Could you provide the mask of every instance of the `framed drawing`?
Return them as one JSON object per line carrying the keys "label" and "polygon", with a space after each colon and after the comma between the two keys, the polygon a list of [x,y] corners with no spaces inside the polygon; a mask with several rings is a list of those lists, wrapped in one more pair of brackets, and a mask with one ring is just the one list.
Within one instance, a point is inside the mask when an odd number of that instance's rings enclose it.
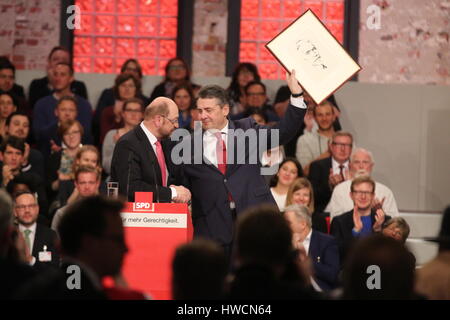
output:
{"label": "framed drawing", "polygon": [[305,91],[307,91],[314,101],[319,104],[334,92],[361,69],[361,68],[345,50],[342,46],[326,28],[316,15],[309,9],[280,33],[276,37],[266,44],[267,48],[283,66],[289,73],[294,69],[297,79]]}

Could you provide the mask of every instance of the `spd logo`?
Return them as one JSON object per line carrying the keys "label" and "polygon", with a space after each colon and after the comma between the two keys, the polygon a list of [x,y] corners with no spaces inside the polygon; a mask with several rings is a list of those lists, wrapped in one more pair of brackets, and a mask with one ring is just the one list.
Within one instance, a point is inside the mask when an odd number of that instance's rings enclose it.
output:
{"label": "spd logo", "polygon": [[133,203],[133,210],[136,211],[153,211],[153,204],[151,204],[147,202],[137,202]]}

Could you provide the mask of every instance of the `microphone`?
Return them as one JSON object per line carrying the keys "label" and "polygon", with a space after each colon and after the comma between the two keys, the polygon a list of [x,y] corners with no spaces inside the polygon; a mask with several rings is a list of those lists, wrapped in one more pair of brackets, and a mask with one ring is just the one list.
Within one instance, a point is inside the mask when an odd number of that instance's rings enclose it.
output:
{"label": "microphone", "polygon": [[127,181],[126,196],[128,200],[129,201],[130,201],[129,197],[129,193],[130,175],[131,167],[133,152],[131,149],[128,158],[128,168]]}

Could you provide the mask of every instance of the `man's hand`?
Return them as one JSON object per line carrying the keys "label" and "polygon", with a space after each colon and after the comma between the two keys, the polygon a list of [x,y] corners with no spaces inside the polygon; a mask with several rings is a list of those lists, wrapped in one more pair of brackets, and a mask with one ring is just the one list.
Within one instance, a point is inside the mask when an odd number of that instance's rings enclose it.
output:
{"label": "man's hand", "polygon": [[373,230],[376,232],[380,232],[382,228],[382,226],[385,220],[385,214],[382,208],[376,210],[375,221],[374,225],[373,226]]}
{"label": "man's hand", "polygon": [[13,168],[12,168],[8,165],[4,165],[2,169],[3,183],[4,186],[6,187],[10,181],[14,179],[14,172]]}
{"label": "man's hand", "polygon": [[359,213],[358,212],[356,205],[354,206],[353,215],[353,223],[354,225],[353,229],[355,232],[359,232],[362,230],[363,226],[361,219],[361,217]]}
{"label": "man's hand", "polygon": [[289,74],[287,71],[286,75],[286,78],[288,86],[292,94],[299,94],[303,92],[303,90],[299,83],[298,82],[295,76],[295,70],[291,70],[293,71]]}
{"label": "man's hand", "polygon": [[338,184],[344,181],[343,177],[339,174],[334,174],[332,168],[330,168],[329,181],[330,186],[332,189]]}
{"label": "man's hand", "polygon": [[177,203],[186,203],[190,201],[191,199],[191,195],[190,191],[186,188],[182,186],[178,186],[173,185],[169,186],[175,188],[175,189],[177,193],[177,196],[174,198],[172,200]]}
{"label": "man's hand", "polygon": [[55,152],[55,153],[60,151],[62,148],[62,147],[57,145],[54,141],[55,140],[50,140],[51,148],[51,152]]}
{"label": "man's hand", "polygon": [[382,209],[385,199],[385,197],[383,197],[380,201],[378,198],[374,198],[374,200],[372,202],[372,207],[376,212],[378,209]]}

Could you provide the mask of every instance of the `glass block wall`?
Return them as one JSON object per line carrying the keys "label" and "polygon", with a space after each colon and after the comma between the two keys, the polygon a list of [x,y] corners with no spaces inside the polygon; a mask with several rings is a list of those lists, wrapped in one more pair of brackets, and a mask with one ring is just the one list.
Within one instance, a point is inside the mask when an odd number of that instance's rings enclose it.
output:
{"label": "glass block wall", "polygon": [[118,73],[123,62],[129,58],[137,58],[141,64],[145,75],[163,75],[167,60],[176,56],[177,17],[178,7],[178,0],[75,0],[81,11],[81,28],[74,31],[74,67],[76,72],[92,73]]}
{"label": "glass block wall", "polygon": [[265,44],[309,8],[315,13],[332,33],[342,44],[343,40],[344,16],[344,0],[242,0],[241,10],[240,47],[240,62],[252,62],[257,65],[262,78],[267,79],[283,79],[285,75],[285,71],[273,57],[265,47]]}

